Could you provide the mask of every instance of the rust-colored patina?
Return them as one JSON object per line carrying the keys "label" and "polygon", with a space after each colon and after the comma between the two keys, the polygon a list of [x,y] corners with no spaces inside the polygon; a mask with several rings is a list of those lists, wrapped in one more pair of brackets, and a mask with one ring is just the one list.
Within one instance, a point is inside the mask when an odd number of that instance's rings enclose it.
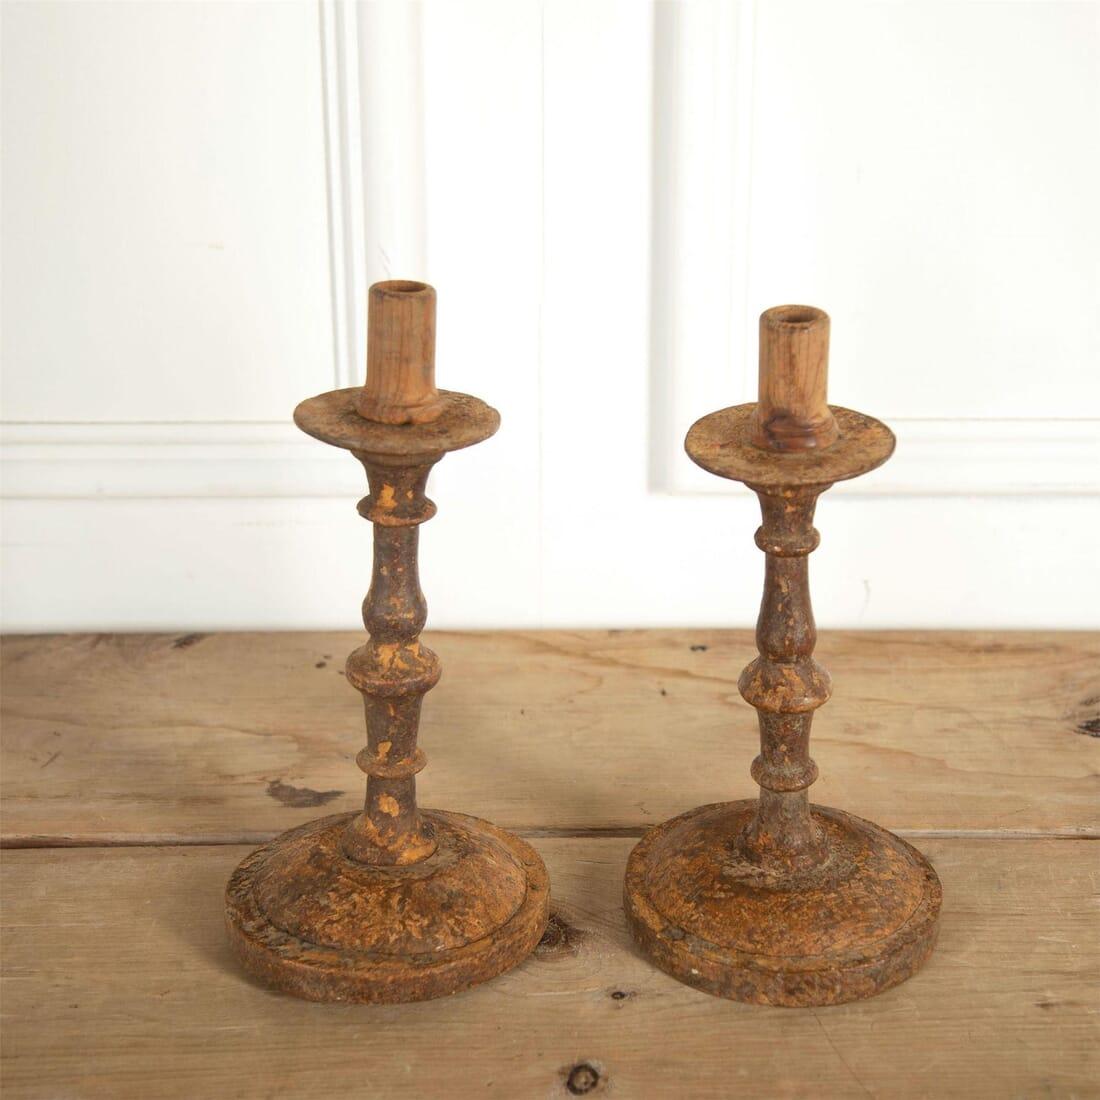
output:
{"label": "rust-colored patina", "polygon": [[812,307],[786,306],[767,311],[761,318],[761,402],[722,410],[699,420],[688,433],[685,449],[697,464],[716,475],[744,482],[759,496],[763,520],[755,541],[766,556],[764,591],[756,633],[759,656],[740,675],[739,692],[758,711],[761,751],[750,769],[760,788],[759,799],[699,807],[651,829],[630,855],[623,893],[628,922],[641,949],[668,973],[707,992],[746,1002],[791,1006],[829,1005],[871,996],[910,977],[934,947],[942,895],[936,872],[919,852],[886,830],[842,811],[809,804],[808,790],[819,774],[808,750],[812,715],[831,695],[831,677],[812,657],[816,634],[808,587],[808,556],[820,542],[813,520],[817,498],[835,482],[864,474],[889,459],[896,441],[887,426],[862,414],[824,404],[829,317]]}
{"label": "rust-colored patina", "polygon": [[[496,975],[524,959],[540,941],[548,917],[549,883],[542,861],[528,844],[486,822],[465,815],[418,809],[414,778],[427,762],[416,741],[422,700],[440,677],[440,659],[418,640],[427,616],[418,575],[418,527],[436,512],[425,492],[429,471],[445,454],[491,437],[500,423],[496,411],[472,396],[436,390],[434,383],[434,292],[424,284],[401,281],[371,287],[369,387],[333,391],[305,401],[295,410],[296,425],[319,440],[350,450],[365,467],[370,492],[357,509],[374,527],[373,574],[362,612],[369,640],[349,656],[345,674],[364,699],[368,743],[356,759],[367,779],[364,811],[325,818],[287,832],[240,863],[227,887],[227,925],[234,948],[247,969],[269,984],[312,1001],[405,1002],[451,994]],[[369,419],[371,390],[386,418]]]}

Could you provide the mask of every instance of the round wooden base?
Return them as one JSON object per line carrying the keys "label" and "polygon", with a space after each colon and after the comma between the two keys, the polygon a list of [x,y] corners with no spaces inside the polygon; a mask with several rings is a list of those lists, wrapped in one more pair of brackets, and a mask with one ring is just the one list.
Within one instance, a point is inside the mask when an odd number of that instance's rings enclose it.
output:
{"label": "round wooden base", "polygon": [[756,808],[754,799],[700,807],[651,829],[630,854],[624,888],[624,903],[629,926],[639,947],[655,964],[681,981],[712,994],[746,1002],[797,1007],[836,1004],[868,997],[910,978],[928,957],[935,943],[942,893],[937,875],[926,859],[905,841],[871,823],[838,810],[814,806],[811,811],[825,838],[829,854],[821,865],[789,877],[775,875],[739,856],[737,840]]}
{"label": "round wooden base", "polygon": [[421,813],[438,841],[436,853],[419,863],[403,866],[371,866],[345,857],[339,840],[353,814],[334,815],[289,831],[244,859],[226,886],[226,919],[231,943],[246,969],[268,985],[310,1000],[385,1003],[417,1001],[455,993],[504,972],[525,958],[541,939],[548,918],[549,882],[542,860],[527,843],[482,820],[459,814],[428,810]]}

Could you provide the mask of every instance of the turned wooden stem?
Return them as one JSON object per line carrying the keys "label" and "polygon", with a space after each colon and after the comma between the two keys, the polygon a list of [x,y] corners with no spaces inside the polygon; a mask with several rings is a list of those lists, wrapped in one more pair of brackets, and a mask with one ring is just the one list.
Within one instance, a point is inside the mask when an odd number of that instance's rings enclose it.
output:
{"label": "turned wooden stem", "polygon": [[357,411],[366,419],[391,424],[424,424],[438,417],[445,405],[435,385],[435,335],[436,295],[433,287],[420,282],[396,280],[377,283],[370,287],[368,299],[368,342],[366,382],[357,399]]}
{"label": "turned wooden stem", "polygon": [[826,399],[830,319],[824,311],[809,306],[785,305],[766,310],[760,317],[759,392],[751,439],[756,446],[782,452],[828,447],[838,439],[838,427]]}
{"label": "turned wooden stem", "polygon": [[820,542],[812,521],[820,487],[803,490],[769,490],[753,487],[760,499],[763,522],[756,534],[757,546],[766,553],[765,583],[756,633],[759,656],[745,669],[738,683],[742,696],[758,710],[761,752],[752,765],[752,775],[761,788],[756,813],[741,839],[742,854],[749,859],[788,872],[818,864],[823,856],[821,835],[810,814],[807,790],[819,773],[808,752],[813,711],[828,700],[832,688],[829,675],[812,657],[817,635],[808,586],[808,556]]}
{"label": "turned wooden stem", "polygon": [[438,682],[441,669],[438,657],[418,640],[428,613],[418,574],[418,525],[435,515],[435,505],[423,494],[428,475],[437,458],[416,464],[355,452],[366,469],[371,492],[359,503],[359,513],[374,524],[374,553],[371,585],[363,605],[363,619],[370,638],[349,656],[346,669],[347,680],[363,694],[368,742],[356,761],[368,777],[364,810],[345,830],[344,853],[361,862],[400,865],[417,862],[434,853],[436,846],[431,828],[417,810],[415,775],[426,765],[426,756],[416,745],[423,696]]}

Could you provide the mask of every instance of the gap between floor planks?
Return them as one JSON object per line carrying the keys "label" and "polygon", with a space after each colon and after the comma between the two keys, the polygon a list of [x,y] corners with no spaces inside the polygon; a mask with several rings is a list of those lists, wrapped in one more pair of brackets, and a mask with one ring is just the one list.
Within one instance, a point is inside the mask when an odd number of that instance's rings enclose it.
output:
{"label": "gap between floor planks", "polygon": [[[280,833],[274,832],[217,836],[151,835],[140,837],[125,835],[116,837],[44,836],[17,836],[0,838],[0,850],[72,848],[216,847],[267,843]],[[907,829],[892,830],[897,836],[916,841],[931,839],[961,840],[1100,840],[1100,830],[1082,828],[1062,830]],[[649,827],[574,828],[562,827],[520,828],[508,830],[521,837],[537,839],[639,839]]]}

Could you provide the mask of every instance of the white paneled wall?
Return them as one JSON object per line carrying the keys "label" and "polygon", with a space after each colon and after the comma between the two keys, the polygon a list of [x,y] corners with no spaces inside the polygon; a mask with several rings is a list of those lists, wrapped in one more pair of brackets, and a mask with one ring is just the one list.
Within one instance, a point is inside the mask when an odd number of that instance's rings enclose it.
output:
{"label": "white paneled wall", "polygon": [[294,432],[288,414],[302,396],[359,380],[368,282],[387,277],[429,278],[439,289],[438,378],[498,405],[504,425],[493,441],[445,459],[432,478],[440,513],[422,532],[423,576],[436,627],[751,623],[762,576],[753,497],[696,470],[682,454],[683,432],[699,414],[754,397],[756,314],[772,303],[808,300],[833,314],[831,397],[890,421],[899,435],[898,455],[881,471],[829,493],[818,512],[824,541],[812,564],[821,626],[1100,626],[1100,74],[1100,3],[899,2],[518,0],[140,4],[3,3],[3,616],[6,630],[354,626],[368,575],[370,531],[354,512],[362,475],[354,460]]}
{"label": "white paneled wall", "polygon": [[3,4],[3,382],[4,420],[27,424],[196,423],[280,420],[299,394],[332,379],[321,74],[316,9],[313,5],[241,4],[9,3]]}

